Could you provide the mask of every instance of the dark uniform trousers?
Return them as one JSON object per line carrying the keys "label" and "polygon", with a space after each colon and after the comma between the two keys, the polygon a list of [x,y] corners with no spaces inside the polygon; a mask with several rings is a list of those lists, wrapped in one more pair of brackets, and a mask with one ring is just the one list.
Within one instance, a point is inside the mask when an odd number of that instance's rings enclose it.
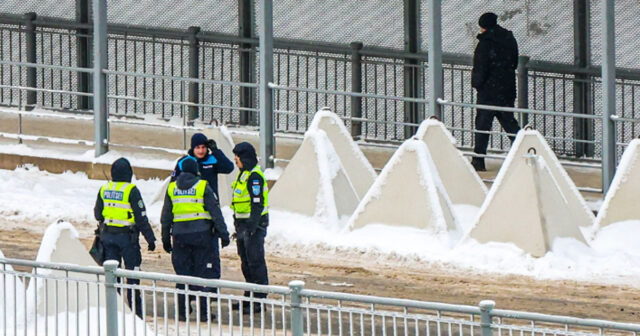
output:
{"label": "dark uniform trousers", "polygon": [[[172,264],[177,275],[191,276],[208,279],[219,279],[221,274],[219,251],[218,237],[210,231],[178,234],[173,235]],[[178,310],[181,315],[189,312],[185,310],[186,304],[184,295],[178,295]],[[215,288],[195,286],[189,286],[189,290],[194,291],[211,292],[215,292]],[[201,297],[199,303],[201,310],[201,314],[206,314],[203,309],[207,309],[207,297]],[[185,284],[176,284],[177,289],[185,289]],[[188,301],[196,300],[194,295],[188,297]]]}
{"label": "dark uniform trousers", "polygon": [[[100,235],[105,252],[105,260],[117,260],[121,264],[124,260],[124,267],[128,270],[132,270],[141,265],[141,252],[138,237],[138,233],[128,232],[114,233],[105,232]],[[140,291],[135,290],[135,312],[138,316],[142,316],[142,305]],[[132,289],[127,289],[127,301],[129,306],[133,309],[132,302]],[[132,285],[137,285],[141,282],[137,279],[133,279],[127,278],[127,284]]]}
{"label": "dark uniform trousers", "polygon": [[[260,225],[254,234],[250,234],[246,229],[243,220],[236,220],[236,237],[237,251],[241,261],[241,269],[246,281],[250,283],[264,285],[268,285],[268,273],[265,259],[264,244],[264,240],[266,236],[266,227]],[[260,298],[266,298],[267,294],[255,292],[253,297]],[[245,292],[245,296],[249,296],[250,292]]]}
{"label": "dark uniform trousers", "polygon": [[[494,117],[497,118],[500,124],[508,134],[516,134],[520,129],[519,125],[512,112],[506,112],[478,109],[476,115],[475,121],[476,125],[476,130],[481,131],[490,131],[493,123]],[[486,154],[488,145],[489,134],[483,133],[475,133],[475,143],[474,152],[478,154]],[[478,104],[510,107],[514,107],[514,100],[503,102],[497,102],[483,101],[479,99]],[[512,143],[515,138],[514,136],[508,136]]]}

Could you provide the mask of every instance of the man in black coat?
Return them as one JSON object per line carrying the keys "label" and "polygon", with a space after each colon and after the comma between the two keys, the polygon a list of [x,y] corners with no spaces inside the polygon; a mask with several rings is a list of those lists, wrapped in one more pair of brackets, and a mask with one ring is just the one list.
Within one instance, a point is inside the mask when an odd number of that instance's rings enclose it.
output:
{"label": "man in black coat", "polygon": [[[143,235],[147,242],[149,251],[155,251],[155,236],[147,218],[145,206],[140,193],[136,186],[131,183],[133,174],[131,166],[128,160],[124,158],[120,158],[113,163],[111,169],[112,182],[106,184],[100,189],[94,208],[94,216],[100,224],[96,232],[100,237],[105,253],[105,260],[117,260],[120,264],[123,260],[125,269],[132,270],[141,266],[141,249],[139,243],[139,232]],[[135,311],[138,316],[142,317],[142,304],[139,290],[135,292]],[[132,307],[132,295],[131,290],[127,290],[127,300],[130,307]],[[128,278],[127,283],[133,285],[139,284],[139,280]]]}
{"label": "man in black coat", "polygon": [[198,164],[198,168],[200,177],[208,182],[214,193],[218,196],[218,174],[230,174],[234,168],[233,164],[217,146],[216,142],[212,139],[208,139],[203,133],[195,133],[191,139],[191,147],[187,155],[180,158],[172,174],[171,181],[176,181],[182,170],[182,165],[185,159],[191,158],[195,158]]}
{"label": "man in black coat", "polygon": [[[477,91],[477,104],[510,107],[514,107],[516,95],[516,77],[515,73],[518,63],[518,46],[512,32],[497,24],[497,15],[493,13],[484,13],[478,21],[482,32],[476,37],[479,41],[474,52],[472,79],[472,85]],[[490,132],[494,117],[496,117],[506,132],[513,135],[521,129],[512,112],[506,112],[478,109],[476,116],[476,131]],[[474,152],[478,154],[486,154],[488,145],[489,133],[476,133]],[[484,157],[473,157],[472,164],[477,171],[486,171]],[[514,136],[509,136],[513,142]]]}

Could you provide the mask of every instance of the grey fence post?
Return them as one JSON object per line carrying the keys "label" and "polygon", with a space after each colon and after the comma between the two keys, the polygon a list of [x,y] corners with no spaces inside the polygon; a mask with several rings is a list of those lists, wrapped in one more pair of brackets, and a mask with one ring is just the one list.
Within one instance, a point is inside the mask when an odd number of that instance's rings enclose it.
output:
{"label": "grey fence post", "polygon": [[[80,68],[90,68],[90,55],[89,30],[83,28],[77,30],[76,47],[76,66]],[[76,0],[76,22],[83,24],[87,24],[90,22],[89,17],[89,0]],[[78,72],[76,76],[77,78],[77,92],[90,93],[90,78],[89,73],[83,72]],[[89,110],[89,97],[85,96],[77,96],[76,99],[77,109],[84,110]]]}
{"label": "grey fence post", "polygon": [[602,174],[602,187],[605,194],[608,190],[615,173],[616,163],[616,139],[615,130],[616,126],[611,117],[616,114],[615,57],[615,0],[603,0],[601,13],[602,23],[602,79],[603,115],[602,119],[603,125]]}
{"label": "grey fence post", "polygon": [[302,301],[300,293],[304,287],[305,283],[299,280],[294,280],[289,283],[289,287],[291,290],[291,303],[290,301],[291,309],[291,326],[292,336],[303,336],[304,332],[303,325],[303,319],[301,305]]}
{"label": "grey fence post", "polygon": [[105,285],[106,307],[106,313],[107,325],[106,323],[107,336],[114,336],[118,335],[118,295],[116,286],[117,282],[117,276],[113,273],[118,267],[118,262],[115,260],[108,260],[103,263],[103,267],[105,271]]}
{"label": "grey fence post", "polygon": [[[252,83],[255,81],[255,63],[254,48],[252,44],[248,43],[241,43],[239,46],[239,73],[241,82]],[[254,0],[238,0],[239,21],[239,36],[242,38],[251,38],[255,35],[253,34],[254,10]],[[247,108],[254,108],[254,88],[246,87],[240,87],[240,107]],[[250,124],[251,120],[255,120],[255,116],[251,114],[251,111],[241,111],[238,112],[240,116],[239,121],[241,125],[246,125]]]}
{"label": "grey fence post", "polygon": [[102,71],[108,68],[107,49],[107,0],[93,0],[94,41],[93,93],[94,125],[95,157],[98,157],[108,151],[108,126],[107,93],[107,75]]}
{"label": "grey fence post", "polygon": [[262,169],[273,168],[274,164],[275,151],[274,124],[273,112],[274,108],[273,90],[269,86],[273,81],[273,0],[260,0],[259,12],[262,19],[259,34],[260,62],[260,81],[259,85],[260,93],[260,143],[261,163]]}
{"label": "grey fence post", "polygon": [[429,101],[430,115],[442,120],[442,106],[438,104],[437,99],[444,98],[443,78],[442,57],[442,27],[441,4],[441,0],[428,0],[429,27],[430,36],[428,54],[429,84],[430,92]]}
{"label": "grey fence post", "polygon": [[[531,58],[527,56],[519,56],[518,60],[517,75],[518,76],[517,83],[518,87],[517,94],[517,108],[529,108],[529,94],[528,71],[528,64]],[[529,123],[529,115],[525,113],[521,113],[521,127],[523,127]]]}
{"label": "grey fence post", "polygon": [[[590,21],[591,5],[589,0],[573,0],[574,53],[574,65],[582,69],[588,69],[591,64],[591,23]],[[573,113],[580,114],[593,114],[593,103],[591,100],[591,82],[592,76],[587,74],[576,73],[573,85]],[[589,119],[575,118],[573,123],[574,125],[574,135],[577,140],[594,140],[594,121]],[[594,157],[594,144],[578,142],[575,145],[575,156],[579,158],[583,156]]]}
{"label": "grey fence post", "polygon": [[[35,26],[33,22],[37,16],[34,12],[24,13],[25,26],[26,60],[29,63],[37,63],[36,46],[36,39]],[[26,67],[26,86],[30,88],[37,88],[37,69],[34,67]],[[33,110],[37,102],[37,92],[29,89],[26,93],[26,110]]]}
{"label": "grey fence post", "polygon": [[[189,54],[189,78],[199,78],[200,53],[199,43],[197,35],[200,31],[200,27],[192,26],[188,28]],[[188,98],[190,103],[197,104],[199,103],[199,83],[193,82],[189,82],[188,87]],[[188,121],[191,125],[195,119],[199,118],[199,106],[189,106],[188,111]]]}
{"label": "grey fence post", "polygon": [[491,300],[484,300],[479,303],[479,307],[481,311],[481,322],[482,336],[494,336],[491,328],[492,320],[491,312],[495,306],[495,302]]}
{"label": "grey fence post", "polygon": [[[414,54],[420,53],[421,44],[421,13],[419,0],[404,0],[404,41],[405,51]],[[404,70],[404,93],[405,97],[416,98],[420,98],[421,85],[419,59],[409,57],[404,60],[405,65]],[[419,122],[419,118],[420,104],[413,102],[404,102],[405,122],[415,124]],[[405,138],[409,138],[413,136],[417,130],[416,126],[408,126],[404,126]]]}
{"label": "grey fence post", "polygon": [[[360,51],[363,47],[363,42],[352,42],[350,45],[352,49],[351,60],[351,92],[358,93],[362,93],[362,60]],[[351,118],[362,118],[362,97],[351,96]],[[362,122],[358,120],[351,120],[351,134],[354,139],[361,137],[362,133]]]}

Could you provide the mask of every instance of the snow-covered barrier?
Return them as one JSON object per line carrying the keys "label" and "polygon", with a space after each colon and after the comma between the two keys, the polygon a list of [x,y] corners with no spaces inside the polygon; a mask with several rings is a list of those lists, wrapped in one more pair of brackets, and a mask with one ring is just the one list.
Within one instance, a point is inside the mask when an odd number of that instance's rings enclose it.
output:
{"label": "snow-covered barrier", "polygon": [[640,139],[634,139],[629,144],[622,157],[613,180],[596,219],[595,228],[598,229],[619,222],[633,220],[640,220],[640,207],[638,207],[639,199],[638,194],[640,190]]}
{"label": "snow-covered barrier", "polygon": [[[231,136],[226,126],[220,126],[218,127],[209,127],[204,129],[203,133],[208,137],[206,138],[215,140],[219,149],[233,162],[233,157],[234,155],[232,151],[235,145]],[[232,184],[237,176],[238,174],[238,168],[234,165],[234,170],[229,174],[218,174],[218,187],[219,199],[221,207],[228,206],[231,204],[232,196]]]}
{"label": "snow-covered barrier", "polygon": [[[106,301],[105,297],[104,278],[91,274],[41,268],[36,271],[40,278],[32,278],[27,289],[27,301],[28,321],[27,330],[44,330],[46,322],[48,329],[76,335],[98,335],[98,328],[99,324],[103,335],[105,331]],[[78,233],[71,223],[58,222],[49,226],[45,232],[36,258],[36,262],[47,262],[73,264],[81,266],[98,266],[79,239]],[[119,325],[123,327],[121,334],[127,328],[132,334],[134,326],[138,334],[144,334],[146,326],[144,322],[133,314],[129,308],[123,305],[123,299],[118,297]]]}
{"label": "snow-covered barrier", "polygon": [[431,155],[427,146],[422,140],[415,138],[405,141],[393,155],[359,205],[348,224],[349,228],[356,229],[373,224],[430,229],[436,232],[444,232],[457,229],[456,221],[453,214],[451,202],[441,181]]}
{"label": "snow-covered barrier", "polygon": [[359,199],[356,192],[334,147],[324,131],[315,129],[307,131],[301,145],[269,194],[270,209],[280,210],[317,218],[326,224],[333,225],[339,222],[340,218],[350,216],[358,205]]}
{"label": "snow-covered barrier", "polygon": [[593,223],[593,215],[589,210],[584,200],[553,152],[539,132],[532,130],[522,130],[518,134],[510,152],[507,156],[481,209],[476,223],[470,233],[471,237],[482,243],[489,242],[501,242],[512,243],[533,256],[540,257],[550,250],[556,238],[573,238],[581,242],[585,242],[579,227],[587,227]]}
{"label": "snow-covered barrier", "polygon": [[325,110],[321,110],[316,113],[308,130],[321,130],[325,132],[331,143],[343,166],[345,172],[357,194],[360,199],[364,196],[373,183],[377,175],[375,171],[358,146],[353,140],[349,132],[346,128],[343,122],[335,113]]}
{"label": "snow-covered barrier", "polygon": [[477,174],[469,162],[456,147],[456,142],[443,123],[435,119],[428,119],[422,122],[415,136],[426,143],[433,162],[444,187],[450,199],[453,204],[465,204],[480,207],[484,201],[487,193],[487,188]]}

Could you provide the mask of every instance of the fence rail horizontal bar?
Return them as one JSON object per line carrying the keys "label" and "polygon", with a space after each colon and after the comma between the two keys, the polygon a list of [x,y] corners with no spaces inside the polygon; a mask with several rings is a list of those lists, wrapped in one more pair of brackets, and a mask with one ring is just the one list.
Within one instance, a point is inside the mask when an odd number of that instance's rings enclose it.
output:
{"label": "fence rail horizontal bar", "polygon": [[23,67],[42,68],[51,69],[64,70],[78,72],[89,73],[93,73],[93,69],[89,68],[71,67],[69,66],[55,65],[36,63],[20,62],[12,61],[0,60],[0,65],[6,65]]}
{"label": "fence rail horizontal bar", "polygon": [[577,118],[598,120],[602,120],[602,116],[582,114],[570,113],[554,111],[544,110],[538,110],[522,108],[497,106],[480,104],[454,102],[438,98],[437,103],[442,105],[463,107],[481,109],[500,111],[521,113],[539,115],[546,115],[560,117],[570,117]]}
{"label": "fence rail horizontal bar", "polygon": [[240,107],[207,104],[187,102],[183,101],[173,101],[157,99],[145,98],[141,98],[133,96],[107,95],[107,98],[119,100],[123,100],[138,101],[152,103],[164,104],[171,105],[177,105],[197,107],[203,107],[217,109],[227,109],[232,110],[245,111],[258,112],[258,109],[254,108]]}
{"label": "fence rail horizontal bar", "polygon": [[48,89],[40,88],[29,87],[19,86],[4,85],[0,85],[0,88],[8,90],[21,90],[28,91],[43,92],[63,94],[82,96],[92,97],[94,95],[91,93],[79,92],[63,90]]}
{"label": "fence rail horizontal bar", "polygon": [[22,266],[36,268],[47,269],[80,273],[85,273],[99,275],[104,275],[104,268],[97,266],[81,266],[70,264],[43,262],[9,258],[0,258],[0,264],[7,264],[15,266]]}
{"label": "fence rail horizontal bar", "polygon": [[135,72],[130,72],[110,70],[103,70],[103,73],[111,75],[117,75],[148,78],[154,79],[169,80],[181,81],[204,84],[226,85],[243,87],[256,88],[258,87],[258,84],[252,83],[229,81],[213,80],[178,76],[160,75],[143,73]]}
{"label": "fence rail horizontal bar", "polygon": [[286,86],[270,83],[267,85],[274,90],[284,90],[304,92],[317,93],[340,95],[347,96],[367,98],[383,99],[419,103],[428,103],[427,99],[411,98],[392,96],[375,94],[361,93],[335,90],[313,89],[315,88],[296,87]]}
{"label": "fence rail horizontal bar", "polygon": [[625,323],[613,322],[604,320],[586,319],[564,316],[549,315],[537,313],[524,312],[509,310],[497,309],[493,309],[490,314],[495,317],[518,319],[540,322],[552,323],[590,327],[621,330],[636,332],[640,332],[640,324]]}
{"label": "fence rail horizontal bar", "polygon": [[117,276],[132,279],[151,280],[176,283],[208,287],[214,287],[250,291],[264,293],[268,293],[284,295],[288,295],[292,292],[288,287],[265,285],[260,285],[249,283],[239,282],[224,280],[199,278],[193,277],[149,272],[133,271],[122,269],[118,269],[113,273]]}
{"label": "fence rail horizontal bar", "polygon": [[304,297],[342,301],[348,301],[362,303],[381,305],[412,308],[429,310],[453,312],[458,313],[479,315],[481,312],[480,308],[473,306],[456,305],[432,302],[427,302],[404,299],[387,298],[383,297],[361,295],[335,292],[330,292],[304,289],[299,292],[300,296]]}

